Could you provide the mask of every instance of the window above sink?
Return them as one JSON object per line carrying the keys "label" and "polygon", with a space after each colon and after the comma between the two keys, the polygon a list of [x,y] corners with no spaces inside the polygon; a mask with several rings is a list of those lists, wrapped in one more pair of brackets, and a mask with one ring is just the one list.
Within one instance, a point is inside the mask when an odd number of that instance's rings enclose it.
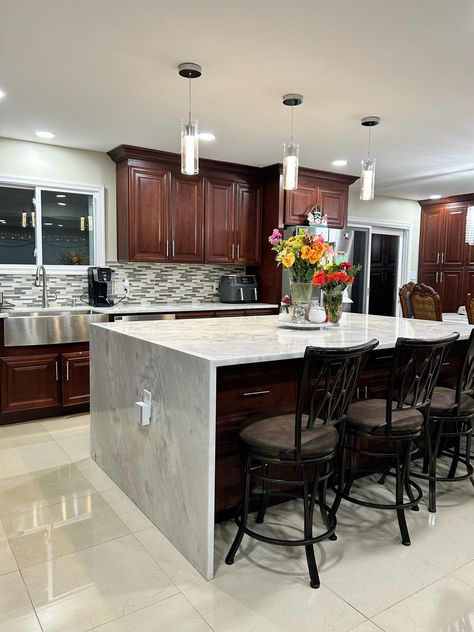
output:
{"label": "window above sink", "polygon": [[42,181],[0,175],[0,274],[33,274],[37,265],[43,264],[50,274],[84,274],[88,266],[105,265],[104,198],[104,188],[73,183]]}

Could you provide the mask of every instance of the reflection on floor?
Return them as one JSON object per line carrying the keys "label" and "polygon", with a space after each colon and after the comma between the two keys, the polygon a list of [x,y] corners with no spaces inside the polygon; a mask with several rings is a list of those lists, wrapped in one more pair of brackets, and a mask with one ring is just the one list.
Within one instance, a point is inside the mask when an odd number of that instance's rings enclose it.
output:
{"label": "reflection on floor", "polygon": [[[89,419],[86,414],[0,428],[0,632],[79,632],[90,630],[105,632],[277,632],[287,631],[336,632],[463,631],[474,630],[474,489],[467,483],[441,487],[437,514],[429,515],[425,505],[408,516],[413,546],[401,546],[395,516],[346,504],[341,505],[337,542],[327,541],[317,548],[322,584],[320,591],[309,589],[304,553],[300,550],[272,547],[246,539],[233,567],[224,566],[223,559],[234,534],[233,522],[216,526],[216,578],[207,583],[89,457]],[[299,504],[288,503],[270,510],[265,525],[277,535],[283,526],[296,532],[301,520]],[[381,495],[388,490],[365,480],[362,493]]]}

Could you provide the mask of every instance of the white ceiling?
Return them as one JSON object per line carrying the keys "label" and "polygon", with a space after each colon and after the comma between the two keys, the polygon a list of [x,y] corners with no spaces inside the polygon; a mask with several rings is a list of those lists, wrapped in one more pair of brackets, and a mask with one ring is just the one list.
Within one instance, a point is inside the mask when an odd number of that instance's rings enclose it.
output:
{"label": "white ceiling", "polygon": [[179,122],[186,115],[187,81],[177,75],[177,64],[187,60],[203,65],[203,77],[193,82],[193,112],[203,130],[212,130],[218,138],[214,143],[201,143],[201,156],[262,166],[282,160],[282,142],[289,134],[290,112],[280,101],[285,92],[302,92],[305,104],[295,110],[295,138],[300,141],[301,165],[332,171],[331,160],[344,157],[350,162],[343,172],[357,174],[367,146],[367,130],[359,126],[362,115],[381,115],[383,124],[373,130],[373,153],[377,159],[377,193],[419,199],[435,194],[449,195],[474,191],[474,2],[464,0],[198,0],[0,0],[0,87],[8,94],[0,103],[0,136],[37,141],[34,130],[45,129],[56,132],[53,144],[104,151],[122,143],[173,151],[179,151]]}

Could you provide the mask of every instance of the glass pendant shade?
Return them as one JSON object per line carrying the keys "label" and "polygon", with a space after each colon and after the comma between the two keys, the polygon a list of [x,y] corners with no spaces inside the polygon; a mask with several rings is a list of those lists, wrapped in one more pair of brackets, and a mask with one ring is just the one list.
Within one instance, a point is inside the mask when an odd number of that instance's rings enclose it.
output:
{"label": "glass pendant shade", "polygon": [[467,210],[466,223],[466,230],[465,239],[466,243],[470,245],[470,246],[474,246],[474,206],[470,206]]}
{"label": "glass pendant shade", "polygon": [[375,184],[375,167],[376,161],[374,159],[361,160],[362,169],[360,183],[360,199],[364,201],[374,200]]}
{"label": "glass pendant shade", "polygon": [[198,124],[197,120],[192,121],[188,120],[182,121],[181,128],[181,173],[187,175],[194,175],[199,173],[199,147]]}
{"label": "glass pendant shade", "polygon": [[284,143],[283,175],[283,188],[286,190],[292,190],[297,189],[298,185],[299,148],[299,143],[289,142],[291,143]]}

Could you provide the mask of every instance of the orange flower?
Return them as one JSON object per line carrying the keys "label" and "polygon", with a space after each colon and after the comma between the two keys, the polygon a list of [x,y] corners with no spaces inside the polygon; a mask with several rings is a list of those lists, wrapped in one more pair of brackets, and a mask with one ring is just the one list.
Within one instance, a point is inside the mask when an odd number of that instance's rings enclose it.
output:
{"label": "orange flower", "polygon": [[301,259],[306,260],[310,258],[310,254],[312,251],[311,247],[307,245],[304,245],[301,249]]}
{"label": "orange flower", "polygon": [[315,243],[314,245],[313,243],[313,248],[311,251],[310,255],[309,260],[311,264],[314,264],[321,259],[325,252],[325,248],[324,244],[320,243]]}
{"label": "orange flower", "polygon": [[295,257],[294,253],[290,253],[282,257],[282,264],[287,268],[291,267],[294,263],[295,261]]}

